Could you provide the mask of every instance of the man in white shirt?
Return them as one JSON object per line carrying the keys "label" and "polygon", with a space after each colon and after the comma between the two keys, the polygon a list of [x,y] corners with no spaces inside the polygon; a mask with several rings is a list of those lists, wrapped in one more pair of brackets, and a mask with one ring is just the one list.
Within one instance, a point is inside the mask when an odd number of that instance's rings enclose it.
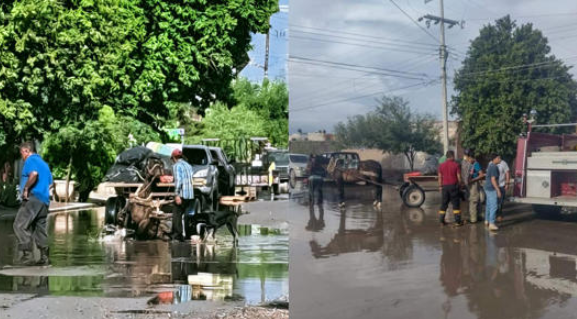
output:
{"label": "man in white shirt", "polygon": [[510,169],[507,163],[503,160],[498,164],[499,174],[500,172],[499,179],[499,185],[502,196],[499,200],[498,206],[497,217],[497,221],[502,221],[503,217],[502,211],[506,196],[510,186],[510,179],[511,175],[510,173]]}

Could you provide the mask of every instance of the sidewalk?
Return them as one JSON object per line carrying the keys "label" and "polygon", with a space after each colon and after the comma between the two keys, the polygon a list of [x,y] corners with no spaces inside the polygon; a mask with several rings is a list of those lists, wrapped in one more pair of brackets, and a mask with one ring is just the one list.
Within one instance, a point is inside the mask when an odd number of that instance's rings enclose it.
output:
{"label": "sidewalk", "polygon": [[[59,212],[63,211],[72,210],[86,209],[87,208],[96,207],[97,205],[93,203],[88,203],[68,202],[70,203],[58,202],[52,201],[49,208],[49,213]],[[5,207],[0,205],[0,220],[13,219],[16,215],[19,207],[13,208]]]}

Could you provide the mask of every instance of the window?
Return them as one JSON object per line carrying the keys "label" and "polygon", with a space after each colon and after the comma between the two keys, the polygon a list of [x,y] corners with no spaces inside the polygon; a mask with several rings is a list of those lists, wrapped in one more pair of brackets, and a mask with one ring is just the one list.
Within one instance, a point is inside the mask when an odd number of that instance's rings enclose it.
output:
{"label": "window", "polygon": [[184,148],[183,150],[183,154],[191,165],[208,165],[208,157],[206,151],[203,149],[188,148]]}

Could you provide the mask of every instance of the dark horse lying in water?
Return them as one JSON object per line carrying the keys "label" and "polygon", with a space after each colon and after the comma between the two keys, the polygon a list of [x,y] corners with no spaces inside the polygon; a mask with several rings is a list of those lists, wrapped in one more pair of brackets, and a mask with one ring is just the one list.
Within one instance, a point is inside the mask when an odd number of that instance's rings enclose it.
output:
{"label": "dark horse lying in water", "polygon": [[382,168],[379,162],[372,160],[360,161],[357,153],[347,152],[341,152],[339,153],[333,153],[326,156],[317,156],[314,158],[320,162],[317,164],[322,166],[326,172],[328,177],[335,181],[339,192],[339,205],[344,207],[344,187],[345,183],[353,183],[364,182],[375,185],[374,202],[374,206],[380,206],[382,201]]}

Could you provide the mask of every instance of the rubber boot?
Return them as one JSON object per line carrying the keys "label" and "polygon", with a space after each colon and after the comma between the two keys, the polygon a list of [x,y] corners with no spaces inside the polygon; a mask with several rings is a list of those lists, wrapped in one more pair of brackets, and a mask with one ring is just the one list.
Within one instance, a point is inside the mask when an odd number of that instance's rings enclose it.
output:
{"label": "rubber boot", "polygon": [[19,260],[18,260],[16,265],[21,266],[31,266],[35,265],[35,261],[32,252],[27,250],[23,250],[25,251],[22,251],[22,255]]}
{"label": "rubber boot", "polygon": [[445,217],[445,212],[441,211],[439,213],[439,220],[440,224],[444,226],[445,224],[446,226]]}
{"label": "rubber boot", "polygon": [[49,261],[49,248],[47,247],[43,248],[40,248],[40,258],[36,265],[43,266],[47,266],[50,264]]}

